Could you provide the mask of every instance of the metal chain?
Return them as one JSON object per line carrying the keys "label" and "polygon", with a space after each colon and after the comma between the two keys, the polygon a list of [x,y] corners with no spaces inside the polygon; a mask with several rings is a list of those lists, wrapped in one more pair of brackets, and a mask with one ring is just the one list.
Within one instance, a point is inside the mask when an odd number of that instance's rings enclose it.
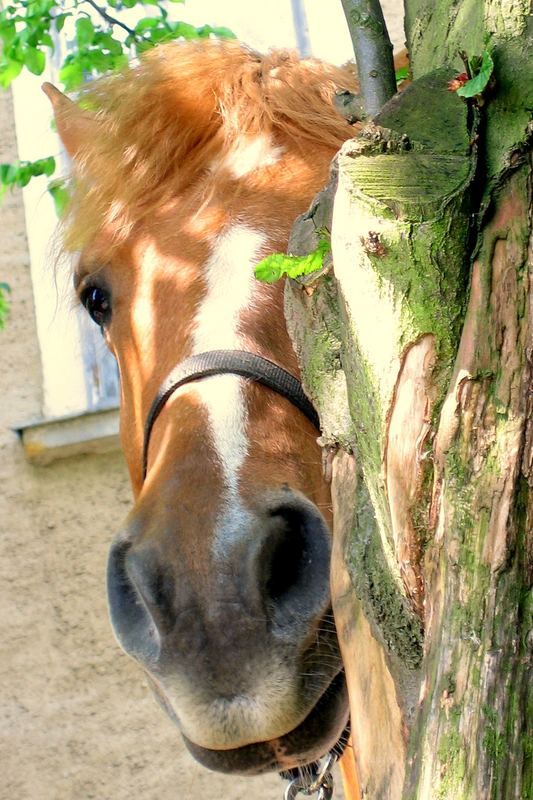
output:
{"label": "metal chain", "polygon": [[317,794],[317,800],[331,800],[333,796],[334,782],[331,770],[336,760],[335,755],[329,754],[324,761],[320,768],[316,777],[311,780],[307,781],[301,776],[291,780],[284,793],[284,800],[296,800],[299,793],[308,796]]}

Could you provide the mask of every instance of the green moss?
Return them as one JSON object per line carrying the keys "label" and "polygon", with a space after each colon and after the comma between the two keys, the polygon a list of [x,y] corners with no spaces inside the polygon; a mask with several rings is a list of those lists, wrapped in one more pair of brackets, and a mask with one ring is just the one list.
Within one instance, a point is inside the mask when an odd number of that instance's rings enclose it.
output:
{"label": "green moss", "polygon": [[438,757],[442,766],[441,773],[442,777],[435,789],[434,796],[435,800],[463,800],[471,797],[465,784],[466,768],[465,748],[457,728],[451,727],[440,738],[438,749]]}
{"label": "green moss", "polygon": [[[533,795],[533,736],[526,734],[523,740],[523,761],[522,784],[521,800],[530,800]],[[530,717],[531,720],[533,713],[533,702],[531,702],[529,707]]]}
{"label": "green moss", "polygon": [[458,730],[454,726],[441,736],[438,747],[438,757],[441,762],[445,764],[450,761],[458,757],[464,748],[462,744]]}
{"label": "green moss", "polygon": [[361,602],[365,615],[372,625],[376,634],[388,653],[398,658],[407,669],[414,670],[420,666],[422,659],[422,649],[423,633],[420,621],[408,605],[398,585],[391,574],[390,566],[383,552],[383,546],[372,503],[364,480],[359,480],[358,485],[358,493],[356,505],[355,524],[348,553],[348,565],[355,590]]}
{"label": "green moss", "polygon": [[[523,583],[521,531],[525,531],[525,515],[529,488],[519,480],[514,518],[517,524],[517,548],[510,550],[509,561],[496,577],[482,557],[490,527],[490,509],[479,505],[479,484],[473,477],[468,463],[461,458],[459,444],[448,453],[447,464],[448,478],[454,500],[454,515],[450,525],[457,555],[447,581],[452,598],[462,597],[451,605],[447,624],[448,636],[456,642],[451,658],[452,665],[465,670],[465,643],[470,647],[468,673],[470,697],[484,697],[480,727],[482,738],[477,750],[475,742],[469,745],[472,776],[467,771],[462,786],[457,782],[461,775],[461,764],[458,772],[455,758],[454,737],[449,735],[448,729],[439,749],[439,760],[443,760],[446,752],[450,751],[452,766],[446,761],[446,772],[435,796],[449,799],[468,794],[470,783],[474,786],[475,770],[482,764],[490,784],[490,798],[494,800],[515,797],[517,784],[521,786],[522,796],[530,798],[533,784],[531,742],[533,719],[532,687],[528,665],[529,653],[528,632],[532,629],[531,606],[531,593]],[[486,474],[491,482],[498,474],[498,462],[495,452],[489,451],[486,460]],[[494,652],[497,665],[497,679],[488,678],[485,668],[486,652]],[[457,708],[453,708],[445,725],[451,724]],[[505,755],[509,753],[514,755],[510,761]]]}
{"label": "green moss", "polygon": [[348,450],[352,449],[354,437],[347,406],[345,378],[342,370],[340,356],[341,348],[340,335],[340,324],[336,283],[327,275],[321,278],[319,287],[306,302],[302,300],[302,288],[296,284],[287,287],[285,298],[287,315],[293,328],[292,334],[297,341],[302,363],[304,384],[320,415],[324,440],[332,444],[338,444]]}
{"label": "green moss", "polygon": [[316,336],[314,340],[314,346],[305,365],[305,371],[306,383],[313,397],[324,397],[324,383],[328,380],[332,373],[335,374],[341,369],[340,358],[340,343],[338,339],[331,330],[324,329],[321,334]]}
{"label": "green moss", "polygon": [[372,480],[380,473],[382,456],[380,445],[384,422],[384,414],[381,406],[378,389],[372,375],[372,371],[358,347],[357,342],[353,340],[346,343],[345,351],[342,358],[347,380],[349,404],[352,418],[354,422],[354,431],[356,448],[359,460],[363,464],[366,476]]}
{"label": "green moss", "polygon": [[406,18],[405,23],[409,51],[411,56],[415,77],[434,70],[436,65],[450,64],[455,66],[458,72],[462,71],[463,67],[458,55],[459,49],[465,49],[470,53],[481,52],[483,45],[484,21],[484,4],[478,0],[463,0],[459,3],[444,3],[431,0],[406,0],[405,5]]}
{"label": "green moss", "polygon": [[482,672],[481,667],[479,661],[476,661],[473,665],[471,669],[470,676],[471,685],[479,690],[481,686],[481,680]]}
{"label": "green moss", "polygon": [[503,757],[505,750],[505,740],[498,728],[501,723],[496,714],[495,710],[487,706],[483,707],[484,725],[483,746],[488,757],[492,763],[492,767],[497,775],[499,763]]}
{"label": "green moss", "polygon": [[[410,149],[420,153],[427,152],[443,155],[460,157],[469,155],[469,140],[465,134],[467,127],[467,107],[455,93],[447,91],[448,82],[456,73],[448,68],[433,69],[437,62],[433,62],[432,72],[417,79],[386,105],[376,118],[377,124],[402,136],[400,143],[406,152],[406,138]],[[440,186],[449,180],[449,175],[438,176],[436,185]],[[440,120],[440,126],[435,125],[436,118]],[[453,173],[456,167],[451,165]]]}
{"label": "green moss", "polygon": [[[466,107],[446,90],[447,71],[441,71],[418,82],[387,106],[376,120],[377,124],[390,127],[376,138],[383,151],[369,155],[363,144],[338,160],[341,180],[352,192],[355,215],[359,204],[367,215],[376,216],[383,252],[376,254],[368,253],[368,279],[387,297],[392,296],[392,305],[400,311],[400,321],[394,333],[393,347],[399,355],[425,334],[431,334],[435,341],[437,364],[432,380],[438,394],[437,407],[442,401],[458,343],[464,310],[467,269],[464,254],[469,228],[468,202],[465,198],[473,173],[466,119]],[[382,446],[391,387],[382,385],[371,364],[366,361],[355,332],[351,339],[345,336],[343,364],[348,378],[349,402],[355,429],[356,449],[384,536],[391,542],[389,511],[382,484]],[[417,522],[423,539],[425,520],[419,515]],[[399,146],[407,137],[411,150]],[[345,330],[351,330],[350,320],[345,319]],[[447,124],[442,124],[443,113]]]}
{"label": "green moss", "polygon": [[533,62],[533,24],[530,17],[529,26],[529,35],[514,41],[508,40],[497,45],[494,52],[496,83],[496,87],[487,109],[486,152],[486,163],[488,190],[492,191],[502,174],[510,168],[509,153],[527,149],[528,136],[527,131],[533,105],[533,83],[530,78]]}

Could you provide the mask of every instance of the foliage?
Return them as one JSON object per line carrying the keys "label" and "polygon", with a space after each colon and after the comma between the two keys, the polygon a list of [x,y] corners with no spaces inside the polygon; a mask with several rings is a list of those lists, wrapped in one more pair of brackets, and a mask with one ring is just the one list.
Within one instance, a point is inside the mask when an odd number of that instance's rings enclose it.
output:
{"label": "foliage", "polygon": [[277,253],[270,255],[261,261],[255,268],[255,277],[264,282],[273,283],[284,276],[295,278],[312,273],[322,268],[325,256],[331,251],[330,239],[322,236],[316,249],[304,256],[295,256]]}
{"label": "foliage", "polygon": [[[124,67],[129,59],[139,56],[159,43],[179,39],[200,39],[209,37],[234,38],[233,33],[228,28],[205,25],[198,28],[186,23],[172,20],[166,7],[157,0],[107,0],[107,5],[101,5],[95,0],[9,0],[0,11],[0,88],[7,89],[24,69],[36,75],[41,75],[45,70],[47,59],[55,54],[60,35],[68,44],[68,52],[59,69],[59,79],[65,92],[75,91],[86,81]],[[56,161],[53,155],[33,161],[20,161],[10,164],[0,164],[0,201],[7,188],[24,187],[34,178],[43,175],[50,178],[56,170]],[[53,200],[57,215],[61,217],[70,198],[65,182],[57,178],[48,182],[48,190]],[[4,327],[9,308],[7,297],[9,286],[0,282],[0,330]],[[185,0],[169,0],[175,4]]]}
{"label": "foliage", "polygon": [[467,99],[474,99],[480,105],[482,104],[483,94],[493,85],[494,77],[494,62],[492,56],[492,49],[490,37],[485,37],[485,48],[480,56],[475,56],[469,57],[463,50],[459,53],[465,66],[465,71],[454,78],[448,85],[449,91],[455,91],[457,95]]}
{"label": "foliage", "polygon": [[474,56],[468,60],[470,78],[464,85],[457,90],[458,95],[465,98],[470,98],[482,95],[491,80],[494,68],[494,63],[490,51],[486,49],[481,56]]}
{"label": "foliage", "polygon": [[[7,89],[24,69],[38,76],[44,72],[47,59],[55,53],[60,34],[68,42],[69,50],[59,70],[59,79],[65,92],[75,91],[86,81],[112,71],[121,70],[130,58],[135,58],[159,43],[179,39],[199,39],[213,36],[225,38],[234,37],[228,28],[205,25],[198,28],[183,22],[171,20],[168,10],[157,0],[108,0],[108,5],[100,5],[94,0],[10,0],[0,12],[0,87]],[[51,176],[55,170],[55,159],[49,157],[34,161],[0,165],[0,198],[7,187],[24,186],[34,177],[41,175]],[[49,183],[49,189],[59,212],[64,208],[66,189],[56,181]],[[181,3],[185,0],[170,0],[175,3]]]}
{"label": "foliage", "polygon": [[20,187],[26,186],[32,178],[42,175],[51,176],[55,170],[56,165],[54,157],[49,157],[32,162],[26,161],[19,161],[13,164],[0,164],[0,198],[7,188],[15,186]]}
{"label": "foliage", "polygon": [[70,195],[63,180],[59,179],[48,182],[48,191],[52,198],[54,203],[56,213],[59,218],[63,216],[69,200]]}
{"label": "foliage", "polygon": [[410,75],[410,69],[408,65],[406,65],[395,71],[395,78],[397,83],[401,82],[408,79]]}

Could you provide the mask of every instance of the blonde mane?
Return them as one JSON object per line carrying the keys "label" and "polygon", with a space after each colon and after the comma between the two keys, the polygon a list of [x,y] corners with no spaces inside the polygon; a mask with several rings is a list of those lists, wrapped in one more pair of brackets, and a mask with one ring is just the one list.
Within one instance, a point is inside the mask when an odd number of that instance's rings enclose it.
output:
{"label": "blonde mane", "polygon": [[138,66],[91,84],[83,93],[85,103],[95,111],[98,124],[97,134],[86,146],[77,162],[74,194],[66,224],[66,244],[69,249],[80,249],[101,227],[111,225],[118,240],[126,236],[136,222],[160,208],[214,163],[237,146],[242,137],[263,134],[303,150],[311,143],[331,148],[332,155],[354,131],[333,107],[332,96],[338,88],[355,88],[355,78],[349,70],[334,67],[313,59],[300,60],[294,52],[275,51],[263,56],[235,42],[203,41],[160,46],[147,54]]}

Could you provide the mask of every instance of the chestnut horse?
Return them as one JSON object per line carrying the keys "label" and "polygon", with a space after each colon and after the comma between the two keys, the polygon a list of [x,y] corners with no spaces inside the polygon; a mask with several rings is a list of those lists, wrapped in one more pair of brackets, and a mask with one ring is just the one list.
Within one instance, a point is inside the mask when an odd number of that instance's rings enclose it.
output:
{"label": "chestnut horse", "polygon": [[[282,282],[270,286],[255,281],[254,265],[269,253],[286,250],[291,225],[327,180],[331,158],[354,130],[332,107],[335,90],[355,88],[352,73],[282,51],[263,56],[235,43],[208,42],[161,46],[144,57],[139,66],[89,86],[83,111],[50,85],[44,87],[53,104],[60,136],[74,163],[74,194],[65,227],[66,248],[80,253],[73,280],[80,301],[100,328],[119,365],[121,384],[121,438],[135,496],[135,505],[110,548],[108,586],[112,623],[120,645],[145,669],[157,698],[179,728],[191,753],[203,764],[217,770],[247,774],[307,766],[337,746],[348,724],[348,699],[329,599],[330,495],[322,474],[317,425],[298,383],[298,364],[285,326]],[[273,362],[292,387],[288,390],[233,368],[199,374],[189,357],[223,350],[255,357],[268,370]]]}

